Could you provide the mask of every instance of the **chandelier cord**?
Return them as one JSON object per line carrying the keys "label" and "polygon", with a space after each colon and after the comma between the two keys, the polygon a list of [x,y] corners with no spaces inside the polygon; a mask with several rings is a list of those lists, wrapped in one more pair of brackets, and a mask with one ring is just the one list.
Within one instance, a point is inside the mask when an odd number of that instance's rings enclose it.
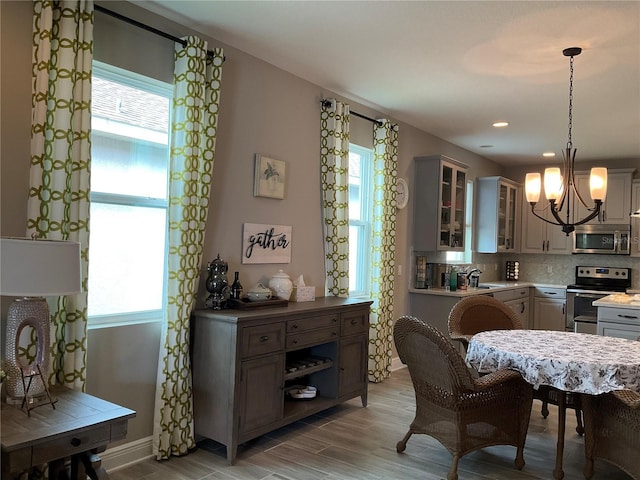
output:
{"label": "chandelier cord", "polygon": [[570,73],[569,96],[569,112],[568,119],[569,117],[568,128],[568,137],[567,148],[572,150],[572,117],[573,95],[573,88],[574,66],[574,56],[570,56]]}

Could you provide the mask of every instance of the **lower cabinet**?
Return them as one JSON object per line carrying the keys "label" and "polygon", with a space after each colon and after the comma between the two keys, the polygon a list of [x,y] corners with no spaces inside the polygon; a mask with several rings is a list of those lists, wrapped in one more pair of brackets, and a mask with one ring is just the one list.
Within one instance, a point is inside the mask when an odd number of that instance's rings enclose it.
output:
{"label": "lower cabinet", "polygon": [[[258,310],[197,310],[192,317],[192,359],[195,431],[197,439],[209,438],[226,446],[228,463],[234,464],[239,444],[360,395],[363,406],[367,404],[367,384],[368,342],[370,301],[325,297],[312,302],[289,303],[287,307],[270,308]],[[314,386],[318,392],[314,398],[296,398],[290,394],[305,386]]]}
{"label": "lower cabinet", "polygon": [[530,287],[524,287],[522,288],[516,288],[504,291],[501,291],[493,293],[494,298],[502,301],[512,310],[517,314],[524,328],[527,329],[530,327]]}
{"label": "lower cabinet", "polygon": [[548,330],[565,331],[566,303],[566,291],[564,288],[552,287],[547,288],[541,287],[536,287],[534,295],[534,313],[533,328],[540,330]]}
{"label": "lower cabinet", "polygon": [[606,307],[598,307],[597,312],[597,333],[600,335],[636,340],[640,338],[640,310],[628,308]]}

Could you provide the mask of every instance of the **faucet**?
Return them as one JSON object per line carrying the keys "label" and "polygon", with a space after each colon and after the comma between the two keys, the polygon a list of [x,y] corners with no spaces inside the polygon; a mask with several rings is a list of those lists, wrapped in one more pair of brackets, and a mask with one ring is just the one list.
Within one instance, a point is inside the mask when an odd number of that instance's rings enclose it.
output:
{"label": "faucet", "polygon": [[468,271],[466,275],[467,277],[467,282],[470,287],[475,288],[473,287],[478,287],[479,281],[479,277],[482,272],[479,268],[474,268],[469,271]]}

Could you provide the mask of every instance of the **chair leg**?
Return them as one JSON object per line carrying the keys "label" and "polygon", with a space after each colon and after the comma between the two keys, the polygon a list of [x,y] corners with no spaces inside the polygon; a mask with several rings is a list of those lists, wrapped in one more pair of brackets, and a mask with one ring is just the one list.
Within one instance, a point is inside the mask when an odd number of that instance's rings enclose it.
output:
{"label": "chair leg", "polygon": [[453,457],[451,466],[447,476],[447,480],[458,480],[458,476],[457,471],[458,467],[458,463],[460,456],[457,454],[453,456]]}
{"label": "chair leg", "polygon": [[576,407],[575,411],[576,413],[577,426],[576,427],[576,431],[581,437],[584,433],[584,427],[583,423],[582,412],[580,408]]}
{"label": "chair leg", "polygon": [[396,448],[398,453],[402,453],[406,448],[406,446],[407,442],[414,432],[410,429],[407,433],[402,440],[397,443]]}
{"label": "chair leg", "polygon": [[548,402],[545,400],[543,400],[542,403],[541,413],[543,417],[543,418],[547,418],[549,413],[548,406]]}
{"label": "chair leg", "polygon": [[517,449],[517,453],[514,462],[515,465],[518,470],[522,470],[525,464],[525,462],[523,454],[523,450],[524,450],[522,446],[518,446]]}

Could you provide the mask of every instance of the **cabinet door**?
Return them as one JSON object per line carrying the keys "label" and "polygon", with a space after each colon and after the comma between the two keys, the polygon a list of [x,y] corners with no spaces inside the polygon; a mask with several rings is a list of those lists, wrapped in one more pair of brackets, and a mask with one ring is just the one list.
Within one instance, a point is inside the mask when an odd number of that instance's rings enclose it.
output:
{"label": "cabinet door", "polygon": [[[570,235],[568,236],[562,231],[560,226],[549,224],[538,218],[531,211],[531,207],[523,194],[523,201],[522,228],[521,253],[538,253],[571,254],[573,237]],[[536,206],[536,211],[545,218],[552,217],[549,213],[549,208],[543,209],[546,205],[546,201],[541,195],[541,199]]]}
{"label": "cabinet door", "polygon": [[283,391],[284,379],[284,354],[277,354],[242,362],[240,384],[239,429],[240,435],[277,421],[281,419],[283,415],[284,395]]}
{"label": "cabinet door", "polygon": [[367,346],[367,335],[357,335],[349,337],[342,338],[340,345],[339,360],[340,368],[339,377],[339,395],[342,396],[351,394],[364,392],[366,390],[367,376],[367,361],[368,357]]}
{"label": "cabinet door", "polygon": [[529,328],[529,315],[530,311],[528,299],[518,299],[505,302],[505,304],[515,312],[518,316],[522,324],[525,329]]}
{"label": "cabinet door", "polygon": [[[630,249],[631,256],[637,257],[640,256],[640,217],[632,216],[631,219],[631,238]],[[632,185],[632,212],[638,211],[640,208],[640,180],[633,180]]]}
{"label": "cabinet door", "polygon": [[439,235],[438,250],[445,250],[464,251],[464,246],[465,198],[466,180],[466,173],[455,165],[442,161],[440,171],[440,208]]}
{"label": "cabinet door", "polygon": [[[592,224],[602,223],[605,224],[628,224],[631,207],[632,173],[623,172],[609,172],[607,181],[608,185],[606,198],[603,204],[601,214],[587,223]],[[591,207],[593,204],[590,194],[589,181],[589,173],[581,173],[575,175],[576,188],[585,202]],[[590,213],[579,201],[576,201],[574,211],[574,221],[584,218]]]}
{"label": "cabinet door", "polygon": [[565,331],[565,300],[558,300],[543,298],[535,298],[534,329],[543,330]]}

